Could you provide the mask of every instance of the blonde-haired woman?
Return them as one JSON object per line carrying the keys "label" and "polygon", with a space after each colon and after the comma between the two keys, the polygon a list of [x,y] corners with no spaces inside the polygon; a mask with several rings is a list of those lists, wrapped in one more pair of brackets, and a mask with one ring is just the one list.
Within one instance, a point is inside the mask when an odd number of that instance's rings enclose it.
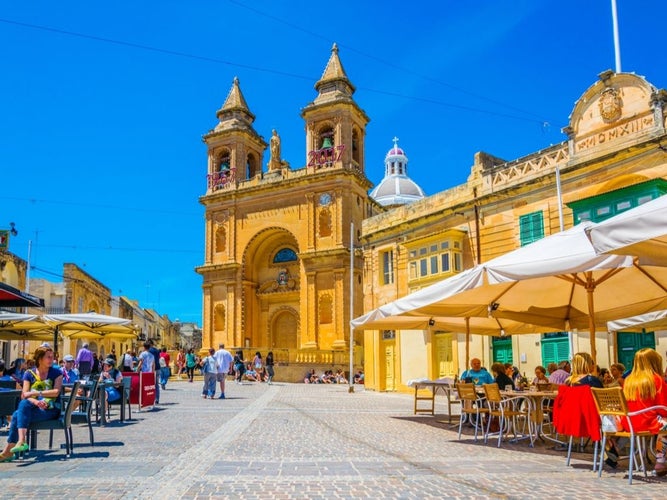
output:
{"label": "blonde-haired woman", "polygon": [[[667,386],[663,378],[663,360],[659,353],[650,348],[643,348],[635,353],[632,371],[625,380],[623,387],[623,391],[628,403],[628,409],[633,412],[649,408],[653,406],[667,406]],[[648,431],[655,434],[667,427],[667,411],[658,409],[648,411],[630,418],[635,432]],[[665,462],[665,453],[667,449],[667,438],[662,436],[658,445],[659,449],[656,454],[657,462],[655,466],[655,473],[660,476],[667,475],[667,466]],[[625,430],[629,430],[628,422],[624,420],[623,425]]]}
{"label": "blonde-haired woman", "polygon": [[587,385],[593,387],[602,388],[603,384],[597,376],[593,375],[595,368],[595,364],[589,353],[581,352],[574,355],[571,364],[571,375],[566,379],[565,384],[570,386]]}

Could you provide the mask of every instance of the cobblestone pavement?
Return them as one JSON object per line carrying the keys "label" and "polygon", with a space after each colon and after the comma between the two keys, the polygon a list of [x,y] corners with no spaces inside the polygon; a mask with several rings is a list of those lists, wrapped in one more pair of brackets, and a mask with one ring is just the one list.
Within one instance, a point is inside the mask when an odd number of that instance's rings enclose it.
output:
{"label": "cobblestone pavement", "polygon": [[412,414],[412,395],[375,393],[358,386],[351,395],[347,386],[325,385],[227,383],[227,400],[203,400],[200,395],[201,383],[170,381],[158,407],[138,413],[133,406],[132,421],[122,424],[115,420],[105,427],[95,427],[95,447],[89,445],[86,426],[74,426],[75,455],[68,460],[58,445],[63,442],[63,431],[56,431],[54,450],[48,450],[48,433],[40,433],[37,450],[21,461],[0,464],[0,498],[15,498],[20,495],[32,498],[244,498],[307,499],[358,498],[569,498],[589,496],[595,499],[628,497],[665,498],[667,479],[636,477],[633,486],[627,485],[627,475],[621,470],[604,472],[601,481],[591,470],[591,454],[576,454],[570,467],[565,467],[565,454],[540,443],[532,450],[525,441],[515,444],[504,443],[500,449],[493,444],[474,443],[469,429],[461,441],[457,440],[457,428],[442,422],[447,406],[438,401],[436,417]]}

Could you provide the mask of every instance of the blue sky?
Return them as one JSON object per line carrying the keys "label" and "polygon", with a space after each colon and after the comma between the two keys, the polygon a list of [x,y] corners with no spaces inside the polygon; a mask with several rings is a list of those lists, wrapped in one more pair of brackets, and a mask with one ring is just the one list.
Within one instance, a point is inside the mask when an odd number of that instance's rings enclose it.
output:
{"label": "blue sky", "polygon": [[[449,1],[341,1],[331,4],[308,1],[231,0],[83,2],[85,1],[5,2],[0,9],[0,170],[2,178],[0,228],[14,221],[20,234],[12,240],[10,250],[25,259],[32,240],[32,276],[58,281],[65,261],[77,264],[112,290],[182,321],[201,321],[201,279],[192,269],[203,262],[203,209],[197,200],[206,190],[206,151],[200,137],[217,124],[216,115],[236,75],[255,119],[255,129],[268,140],[275,127],[282,137],[282,155],[295,168],[303,167],[306,158],[304,124],[299,111],[316,97],[313,85],[320,77],[335,41],[347,74],[357,89],[355,99],[371,118],[366,137],[366,173],[374,184],[383,179],[384,157],[396,135],[409,158],[408,173],[429,195],[465,182],[477,150],[510,160],[565,140],[561,132],[576,101],[604,70],[614,67],[610,0],[481,0],[473,3]],[[622,69],[643,75],[658,88],[667,87],[667,64],[660,18],[665,3],[658,0],[618,0]]]}

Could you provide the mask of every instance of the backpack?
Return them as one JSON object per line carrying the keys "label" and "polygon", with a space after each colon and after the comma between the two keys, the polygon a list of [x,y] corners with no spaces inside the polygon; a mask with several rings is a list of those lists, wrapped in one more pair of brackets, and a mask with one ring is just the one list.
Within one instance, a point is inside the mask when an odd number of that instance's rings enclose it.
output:
{"label": "backpack", "polygon": [[161,357],[159,359],[159,365],[161,368],[165,368],[167,366],[165,358]]}

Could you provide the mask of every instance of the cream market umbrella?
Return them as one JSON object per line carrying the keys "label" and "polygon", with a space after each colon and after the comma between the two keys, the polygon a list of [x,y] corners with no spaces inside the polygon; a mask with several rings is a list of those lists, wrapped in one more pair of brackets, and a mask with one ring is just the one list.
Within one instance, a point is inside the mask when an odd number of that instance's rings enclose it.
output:
{"label": "cream market umbrella", "polygon": [[54,343],[57,338],[58,331],[65,337],[72,339],[85,338],[100,338],[108,336],[118,338],[136,338],[136,330],[129,319],[89,312],[89,313],[47,315],[43,316],[45,322],[55,328],[54,339]]}
{"label": "cream market umbrella", "polygon": [[642,267],[631,257],[619,255],[597,255],[584,232],[593,224],[584,223],[569,230],[555,234],[516,250],[380,308],[385,313],[396,315],[437,317],[468,316],[503,318],[564,331],[574,328],[591,332],[591,356],[596,357],[595,334],[596,329],[607,331],[607,321],[667,308],[667,267]]}
{"label": "cream market umbrella", "polygon": [[53,339],[53,328],[42,321],[41,318],[35,315],[0,311],[0,340],[28,340],[48,341]]}
{"label": "cream market umbrella", "polygon": [[628,318],[625,318],[613,321],[607,322],[608,331],[613,332],[638,332],[660,330],[667,330],[667,310],[660,310]]}
{"label": "cream market umbrella", "polygon": [[587,233],[595,250],[599,253],[609,253],[631,255],[639,257],[642,264],[649,264],[667,266],[667,196],[662,196],[597,224],[591,227]]}
{"label": "cream market umbrella", "polygon": [[398,329],[403,330],[430,330],[466,334],[466,367],[469,363],[470,334],[494,336],[501,336],[517,334],[527,334],[559,331],[559,330],[506,319],[501,319],[487,316],[477,317],[442,317],[397,315],[382,317],[382,313],[371,313],[375,315],[371,318],[365,316],[355,319],[352,323],[357,329],[372,330]]}

